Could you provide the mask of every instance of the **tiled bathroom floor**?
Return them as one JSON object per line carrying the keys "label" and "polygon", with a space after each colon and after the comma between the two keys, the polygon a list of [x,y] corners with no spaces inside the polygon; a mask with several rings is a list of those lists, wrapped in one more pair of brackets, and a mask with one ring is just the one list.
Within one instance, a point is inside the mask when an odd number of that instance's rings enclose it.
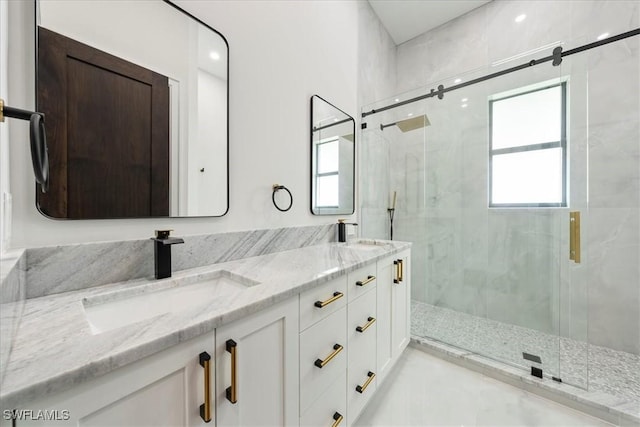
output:
{"label": "tiled bathroom floor", "polygon": [[408,347],[383,384],[367,406],[354,427],[393,426],[596,426],[607,426],[611,425],[602,421],[488,377],[445,361],[412,347]]}
{"label": "tiled bathroom floor", "polygon": [[522,359],[522,351],[538,355],[542,358],[541,367],[545,373],[562,378],[563,382],[593,392],[600,392],[630,402],[636,402],[640,415],[640,356],[593,345],[588,346],[583,342],[563,338],[529,329],[434,306],[416,301],[412,301],[411,332],[413,336],[426,337],[489,357],[514,366],[521,366],[523,371],[532,364]]}

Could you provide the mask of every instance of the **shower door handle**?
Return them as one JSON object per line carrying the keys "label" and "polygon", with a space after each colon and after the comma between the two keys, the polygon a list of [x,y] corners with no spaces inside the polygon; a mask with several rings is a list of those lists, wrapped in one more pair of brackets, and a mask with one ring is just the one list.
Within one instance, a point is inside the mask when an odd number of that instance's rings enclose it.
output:
{"label": "shower door handle", "polygon": [[581,250],[580,233],[581,235],[580,226],[580,211],[570,212],[570,234],[569,255],[569,259],[574,261],[578,265],[581,261]]}

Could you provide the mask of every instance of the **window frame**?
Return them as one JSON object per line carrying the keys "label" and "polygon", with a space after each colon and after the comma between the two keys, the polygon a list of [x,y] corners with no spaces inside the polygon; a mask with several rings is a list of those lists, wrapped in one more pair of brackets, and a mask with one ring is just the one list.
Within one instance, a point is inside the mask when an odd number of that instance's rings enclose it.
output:
{"label": "window frame", "polygon": [[[315,207],[325,209],[331,208],[335,209],[339,208],[340,192],[339,193],[340,187],[339,176],[340,170],[339,163],[338,159],[338,167],[335,171],[319,173],[319,168],[320,157],[319,153],[320,147],[325,144],[337,142],[338,146],[338,154],[340,149],[340,136],[335,136],[316,142],[314,147],[316,152],[315,159],[315,171],[316,171],[314,179],[315,183],[316,193]],[[333,176],[338,176],[338,205],[319,205],[317,198],[317,191],[319,184],[319,178]]]}
{"label": "window frame", "polygon": [[[509,95],[504,97],[494,98],[489,100],[489,166],[488,175],[489,179],[488,198],[488,204],[489,208],[505,208],[552,207],[568,207],[567,190],[567,170],[568,166],[567,143],[567,81],[564,80],[558,83],[547,84],[531,89]],[[496,155],[518,153],[549,149],[551,148],[561,148],[562,156],[562,201],[558,203],[493,203],[493,157]],[[493,104],[496,102],[548,89],[560,86],[561,90],[561,127],[560,140],[498,149],[493,150]]]}

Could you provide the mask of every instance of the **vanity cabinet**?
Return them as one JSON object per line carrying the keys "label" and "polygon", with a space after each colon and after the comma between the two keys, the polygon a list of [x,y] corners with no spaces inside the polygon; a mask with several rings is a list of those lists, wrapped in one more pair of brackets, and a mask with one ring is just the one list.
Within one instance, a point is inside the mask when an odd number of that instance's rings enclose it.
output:
{"label": "vanity cabinet", "polygon": [[[219,327],[215,330],[128,365],[51,397],[32,402],[16,410],[47,410],[61,420],[43,424],[42,418],[35,420],[18,419],[15,425],[20,426],[53,424],[63,426],[285,426],[352,426],[409,342],[410,288],[409,266],[410,254],[409,250],[374,262],[309,289],[294,297]],[[11,424],[4,419],[2,425]]]}
{"label": "vanity cabinet", "polygon": [[300,426],[352,426],[377,390],[381,381],[398,359],[409,342],[410,288],[409,268],[410,252],[406,251],[357,269],[343,276],[300,294]]}
{"label": "vanity cabinet", "polygon": [[[286,426],[298,423],[298,298],[291,299],[221,327],[215,331],[180,344],[42,401],[33,402],[21,409],[40,409],[57,410],[59,418],[66,416],[60,411],[68,410],[69,420],[55,421],[55,425],[92,426],[249,426],[257,425]],[[206,423],[201,415],[205,415],[205,383],[210,393],[210,422]],[[17,420],[16,426],[48,425],[41,420]],[[209,380],[204,381],[208,370]]]}
{"label": "vanity cabinet", "polygon": [[[208,426],[200,416],[200,407],[204,402],[205,369],[200,365],[200,354],[206,351],[211,357],[209,376],[213,380],[214,333],[208,333],[114,371],[102,377],[92,380],[67,391],[39,401],[35,401],[17,410],[33,410],[35,414],[16,420],[15,426],[41,426],[45,425],[70,426]],[[35,411],[46,410],[57,420],[37,419]]]}

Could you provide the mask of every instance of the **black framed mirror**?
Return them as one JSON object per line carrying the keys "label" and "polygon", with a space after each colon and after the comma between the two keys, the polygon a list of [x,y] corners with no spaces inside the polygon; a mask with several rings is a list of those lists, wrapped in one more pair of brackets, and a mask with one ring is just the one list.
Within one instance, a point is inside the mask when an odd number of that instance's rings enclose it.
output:
{"label": "black framed mirror", "polygon": [[37,194],[36,205],[43,215],[58,219],[79,219],[223,216],[228,210],[229,173],[228,100],[229,47],[223,35],[167,0],[132,0],[125,2],[105,0],[82,1],[70,0],[36,0],[36,106],[44,114],[49,147],[49,192]]}
{"label": "black framed mirror", "polygon": [[316,94],[311,99],[311,127],[310,131],[311,139],[311,212],[315,215],[344,215],[353,214],[355,210],[355,119]]}

